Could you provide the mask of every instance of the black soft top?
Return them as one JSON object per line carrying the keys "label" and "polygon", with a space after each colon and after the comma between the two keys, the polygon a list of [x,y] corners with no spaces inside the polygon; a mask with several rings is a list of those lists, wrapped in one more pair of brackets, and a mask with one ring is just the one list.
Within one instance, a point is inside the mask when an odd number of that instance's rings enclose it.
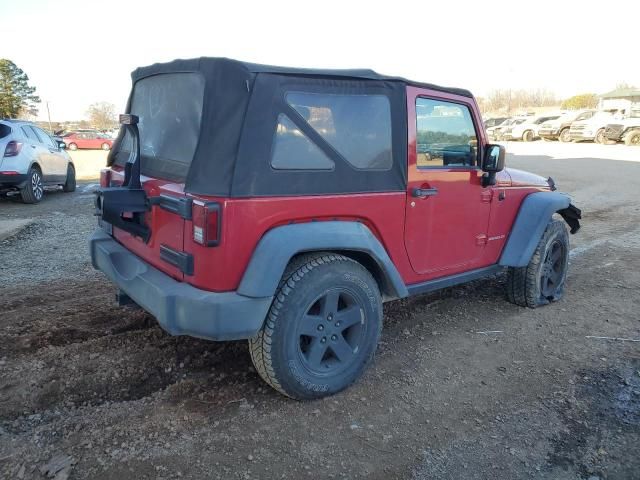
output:
{"label": "black soft top", "polygon": [[[334,70],[291,68],[254,64],[223,58],[182,59],[139,68],[132,72],[133,86],[126,111],[140,116],[141,156],[141,172],[146,175],[185,183],[185,192],[205,195],[231,197],[302,195],[402,191],[406,190],[407,174],[407,135],[406,86],[411,85],[472,98],[470,91],[415,82],[402,78],[382,75],[368,69]],[[383,96],[388,99],[389,111],[387,135],[391,137],[389,155],[392,159],[391,167],[382,169],[359,169],[343,156],[299,115],[286,100],[288,92],[304,92],[314,94]],[[320,171],[274,169],[270,162],[275,134],[283,114],[333,162],[333,169]],[[129,155],[127,150],[128,138],[122,129],[109,155],[108,164],[124,164]],[[354,136],[364,117],[356,111],[353,116]],[[186,73],[191,75],[164,75]]]}
{"label": "black soft top", "polygon": [[179,59],[166,63],[157,63],[134,70],[131,75],[134,82],[145,77],[169,71],[177,71],[181,69],[185,71],[208,70],[212,67],[216,68],[222,65],[234,66],[245,71],[249,74],[266,73],[297,76],[372,80],[399,82],[408,85],[469,97],[473,96],[471,92],[465,89],[450,87],[445,87],[433,84],[415,81],[400,77],[380,74],[371,69],[324,69],[300,68],[266,65],[240,61],[223,57],[202,57],[194,59]]}

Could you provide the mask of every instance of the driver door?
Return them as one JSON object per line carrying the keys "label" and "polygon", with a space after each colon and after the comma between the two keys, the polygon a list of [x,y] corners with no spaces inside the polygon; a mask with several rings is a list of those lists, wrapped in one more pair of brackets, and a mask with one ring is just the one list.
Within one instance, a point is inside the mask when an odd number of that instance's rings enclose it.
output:
{"label": "driver door", "polygon": [[484,141],[481,119],[476,115],[472,99],[462,96],[443,93],[421,88],[409,87],[407,91],[407,100],[409,143],[408,186],[405,222],[405,244],[413,270],[425,280],[446,276],[482,267],[483,254],[486,243],[492,191],[482,186],[482,172],[480,165]]}

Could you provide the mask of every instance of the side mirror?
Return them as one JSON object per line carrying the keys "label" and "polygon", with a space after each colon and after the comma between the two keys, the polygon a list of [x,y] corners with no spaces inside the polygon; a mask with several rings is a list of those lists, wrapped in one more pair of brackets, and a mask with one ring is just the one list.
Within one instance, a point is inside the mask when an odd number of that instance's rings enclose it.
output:
{"label": "side mirror", "polygon": [[63,142],[59,141],[58,143],[57,141],[59,149],[66,149],[66,144]]}
{"label": "side mirror", "polygon": [[485,147],[485,151],[482,168],[484,172],[486,172],[483,178],[483,186],[494,185],[496,173],[502,171],[505,166],[505,156],[506,152],[504,146],[495,144],[490,144]]}

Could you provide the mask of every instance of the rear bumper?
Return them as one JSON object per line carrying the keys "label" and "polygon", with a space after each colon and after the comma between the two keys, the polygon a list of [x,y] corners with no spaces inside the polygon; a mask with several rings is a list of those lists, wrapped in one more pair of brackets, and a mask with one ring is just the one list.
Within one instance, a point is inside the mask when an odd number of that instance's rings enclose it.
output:
{"label": "rear bumper", "polygon": [[90,252],[93,266],[107,275],[120,289],[145,310],[154,315],[162,328],[172,335],[185,335],[212,340],[236,340],[250,338],[260,330],[272,302],[272,297],[251,298],[234,292],[224,292],[220,293],[204,291],[182,282],[177,281],[146,263],[101,230],[97,230],[90,239]]}
{"label": "rear bumper", "polygon": [[6,188],[7,187],[23,188],[27,181],[27,174],[8,174],[0,173],[0,188],[2,187]]}

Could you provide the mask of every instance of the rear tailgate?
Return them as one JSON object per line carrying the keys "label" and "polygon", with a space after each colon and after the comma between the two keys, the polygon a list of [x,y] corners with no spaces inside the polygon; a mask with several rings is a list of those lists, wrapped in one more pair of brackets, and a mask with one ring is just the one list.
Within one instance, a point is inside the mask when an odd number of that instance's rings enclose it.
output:
{"label": "rear tailgate", "polygon": [[[116,227],[111,228],[112,234],[121,244],[156,268],[178,280],[183,280],[185,271],[189,271],[190,263],[189,256],[182,253],[184,249],[184,241],[183,236],[185,221],[183,212],[189,201],[185,197],[182,184],[141,176],[141,184],[146,193],[150,206],[150,211],[144,214],[144,223],[149,228],[150,236],[146,242],[141,238]],[[122,173],[113,171],[113,184],[121,184],[123,177]]]}
{"label": "rear tailgate", "polygon": [[[184,253],[184,236],[185,221],[191,218],[191,199],[185,196],[184,184],[199,142],[204,98],[204,78],[198,73],[164,73],[142,78],[134,83],[128,114],[120,117],[124,127],[108,159],[113,165],[107,179],[101,179],[102,188],[100,192],[103,224],[121,244],[147,262],[176,279],[181,280],[193,270],[192,255]],[[110,215],[111,223],[104,217]]]}

